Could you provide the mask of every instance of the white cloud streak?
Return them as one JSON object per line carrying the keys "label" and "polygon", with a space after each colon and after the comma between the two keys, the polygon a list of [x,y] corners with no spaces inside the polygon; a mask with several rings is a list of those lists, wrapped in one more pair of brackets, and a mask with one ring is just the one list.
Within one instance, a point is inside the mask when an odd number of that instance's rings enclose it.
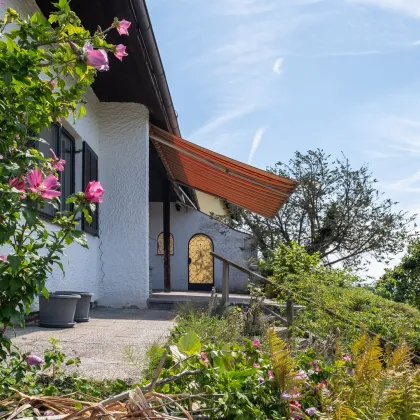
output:
{"label": "white cloud streak", "polygon": [[[239,121],[241,125],[241,131],[248,137],[252,132],[251,119],[255,113],[273,106],[281,100],[281,85],[275,73],[281,74],[283,61],[281,55],[285,38],[314,19],[313,15],[305,14],[306,5],[296,5],[296,1],[260,0],[215,0],[205,3],[207,8],[202,12],[224,26],[218,32],[224,36],[215,36],[209,45],[187,63],[188,71],[192,69],[205,77],[206,83],[205,89],[209,102],[213,104],[213,113],[203,125],[188,135],[191,140],[210,147],[215,137],[230,130],[237,131]],[[299,13],[295,10],[299,7]]]}
{"label": "white cloud streak", "polygon": [[248,159],[248,164],[251,164],[255,155],[255,154],[259,147],[261,143],[263,135],[264,135],[265,129],[266,128],[262,127],[258,129],[253,138],[253,140],[251,148]]}
{"label": "white cloud streak", "polygon": [[281,57],[279,57],[275,62],[273,66],[273,71],[278,74],[280,75],[282,73],[282,69],[284,61],[285,60]]}
{"label": "white cloud streak", "polygon": [[420,172],[416,172],[411,175],[407,177],[403,178],[388,185],[389,189],[407,192],[416,193],[420,192]]}
{"label": "white cloud streak", "polygon": [[355,3],[372,5],[386,9],[401,13],[403,13],[416,18],[420,18],[420,0],[347,0],[348,2]]}

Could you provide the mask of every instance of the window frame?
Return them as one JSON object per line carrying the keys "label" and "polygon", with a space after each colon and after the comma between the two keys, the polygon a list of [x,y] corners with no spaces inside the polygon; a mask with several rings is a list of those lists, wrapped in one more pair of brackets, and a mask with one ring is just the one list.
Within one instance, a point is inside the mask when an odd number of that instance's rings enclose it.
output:
{"label": "window frame", "polygon": [[[68,159],[64,167],[64,172],[71,165],[70,182],[70,190],[69,196],[75,193],[75,162],[76,146],[76,142],[73,136],[62,126],[55,123],[51,125],[50,130],[54,128],[57,132],[53,134],[56,136],[55,141],[57,145],[57,150],[54,149],[50,143],[49,145],[49,149],[53,149],[56,155],[60,158],[62,158],[62,132],[69,139],[72,144],[72,148],[70,165],[68,165]],[[38,210],[41,217],[48,221],[52,221],[56,215],[57,210],[54,209],[54,214],[51,214],[44,211],[43,208],[39,208]],[[65,201],[68,197],[64,198],[60,195],[60,211],[65,211]],[[63,176],[62,172],[59,172],[59,182],[61,186],[62,180]],[[34,146],[40,151],[40,143],[39,143]],[[49,156],[43,156],[47,158]]]}
{"label": "window frame", "polygon": [[[163,242],[164,238],[163,237],[163,231],[159,233],[157,237],[157,254],[155,255],[162,256],[164,255]],[[170,234],[170,250],[171,250],[170,255],[174,255],[175,249],[174,235],[171,232]],[[162,252],[160,252],[159,241],[159,240],[162,236]]]}

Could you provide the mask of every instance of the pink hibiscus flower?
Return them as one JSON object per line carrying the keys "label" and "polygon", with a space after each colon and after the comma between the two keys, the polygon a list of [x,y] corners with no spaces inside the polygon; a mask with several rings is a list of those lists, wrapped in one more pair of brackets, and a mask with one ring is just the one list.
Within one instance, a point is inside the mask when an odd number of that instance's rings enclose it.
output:
{"label": "pink hibiscus flower", "polygon": [[58,171],[64,171],[64,165],[66,162],[66,161],[57,157],[53,149],[50,149],[50,153],[52,161],[52,167]]}
{"label": "pink hibiscus flower", "polygon": [[261,346],[261,344],[259,340],[257,339],[256,339],[252,341],[252,345],[257,348],[260,348]]}
{"label": "pink hibiscus flower", "polygon": [[125,20],[120,21],[116,24],[116,28],[119,34],[122,35],[129,35],[128,30],[128,29],[131,25],[131,22],[128,21],[124,19]]}
{"label": "pink hibiscus flower", "polygon": [[47,199],[51,199],[57,197],[61,195],[60,191],[55,191],[60,185],[54,175],[48,175],[43,181],[41,172],[38,170],[31,170],[28,175],[27,178],[30,190],[35,193],[40,193],[42,198]]}
{"label": "pink hibiscus flower", "polygon": [[83,51],[86,57],[86,64],[94,68],[99,71],[105,71],[109,70],[109,65],[108,56],[106,51],[102,49],[94,50],[92,44],[87,43],[83,48]]}
{"label": "pink hibiscus flower", "polygon": [[88,184],[85,191],[85,196],[87,200],[92,202],[95,203],[102,203],[102,196],[104,192],[104,190],[101,185],[99,181],[92,181],[88,183]]}
{"label": "pink hibiscus flower", "polygon": [[126,46],[122,44],[118,44],[120,45],[117,45],[116,50],[114,54],[121,62],[123,58],[123,57],[128,55],[126,52]]}

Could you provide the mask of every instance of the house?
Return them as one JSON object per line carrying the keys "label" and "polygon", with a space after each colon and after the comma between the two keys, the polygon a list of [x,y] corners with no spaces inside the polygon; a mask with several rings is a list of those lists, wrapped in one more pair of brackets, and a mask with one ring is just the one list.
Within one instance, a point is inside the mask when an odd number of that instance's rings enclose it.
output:
{"label": "house", "polygon": [[[89,181],[99,179],[105,190],[104,203],[100,205],[91,226],[83,222],[80,227],[88,236],[89,250],[73,245],[69,247],[64,262],[65,276],[57,269],[48,281],[47,288],[52,291],[59,289],[92,291],[99,305],[118,307],[145,307],[152,289],[177,290],[208,290],[213,286],[220,287],[219,267],[209,252],[213,250],[240,264],[247,264],[257,253],[251,236],[234,230],[201,212],[196,190],[211,195],[221,202],[228,201],[266,216],[273,216],[295,188],[295,183],[230,159],[182,139],[158,49],[144,0],[72,0],[71,6],[87,29],[94,31],[97,26],[107,27],[115,17],[131,21],[130,36],[124,38],[128,54],[122,63],[110,55],[111,71],[98,74],[92,89],[86,96],[87,115],[75,123],[64,121],[43,134],[57,154],[67,161],[61,180],[63,203],[68,195],[84,188]],[[39,10],[46,16],[52,9],[52,0],[9,0],[7,5],[26,15]],[[232,289],[243,290],[247,279],[239,272],[232,275]],[[119,37],[115,30],[108,34],[110,43],[118,43]],[[46,208],[43,215],[47,223],[52,214],[52,209]]]}

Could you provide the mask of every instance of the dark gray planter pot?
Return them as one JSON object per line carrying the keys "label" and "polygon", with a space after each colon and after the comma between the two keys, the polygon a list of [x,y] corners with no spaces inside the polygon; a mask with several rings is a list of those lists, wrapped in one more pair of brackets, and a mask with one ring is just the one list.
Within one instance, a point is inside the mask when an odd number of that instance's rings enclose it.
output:
{"label": "dark gray planter pot", "polygon": [[67,294],[49,293],[49,299],[46,299],[41,293],[39,297],[40,320],[39,325],[43,327],[62,328],[72,328],[75,324],[74,320],[77,302],[81,299],[81,296],[77,294]]}
{"label": "dark gray planter pot", "polygon": [[56,291],[55,293],[59,294],[68,295],[76,294],[81,296],[81,299],[77,301],[76,309],[74,319],[75,322],[89,322],[90,303],[92,298],[94,294],[89,292],[69,291]]}

